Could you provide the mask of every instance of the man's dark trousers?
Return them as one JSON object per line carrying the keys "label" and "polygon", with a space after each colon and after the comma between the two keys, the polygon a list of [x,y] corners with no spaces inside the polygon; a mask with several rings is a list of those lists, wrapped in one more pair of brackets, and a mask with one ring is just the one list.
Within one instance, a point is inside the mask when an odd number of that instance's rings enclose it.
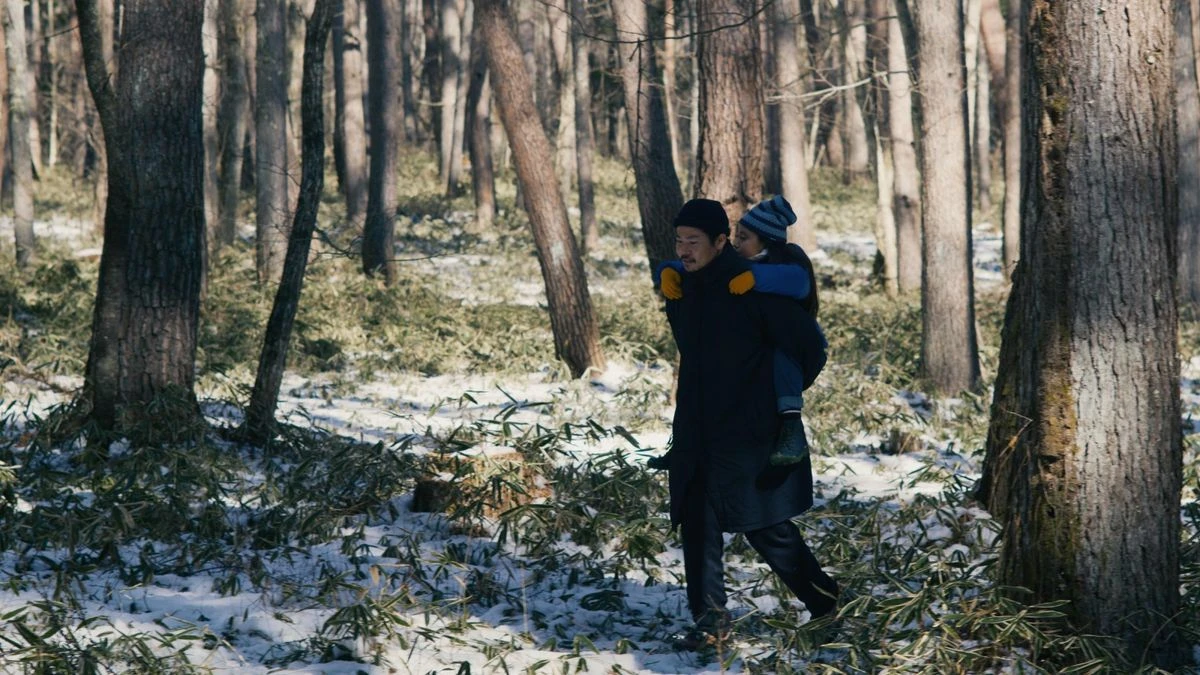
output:
{"label": "man's dark trousers", "polygon": [[[723,535],[715,513],[702,488],[702,479],[698,476],[687,489],[687,504],[681,529],[689,610],[698,622],[709,609],[724,611],[727,599],[723,574]],[[798,599],[802,601],[814,617],[828,613],[836,603],[837,585],[821,568],[820,564],[807,546],[795,524],[789,520],[763,528],[745,532],[747,540]]]}

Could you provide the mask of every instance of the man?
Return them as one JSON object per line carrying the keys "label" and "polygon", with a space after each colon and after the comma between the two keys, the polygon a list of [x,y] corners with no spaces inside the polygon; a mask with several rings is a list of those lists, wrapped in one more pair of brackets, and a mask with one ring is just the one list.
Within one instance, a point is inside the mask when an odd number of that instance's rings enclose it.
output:
{"label": "man", "polygon": [[801,362],[804,348],[823,338],[814,319],[786,297],[759,293],[731,294],[729,282],[750,270],[749,262],[739,257],[728,244],[729,220],[720,202],[695,198],[684,205],[675,219],[676,251],[683,265],[681,298],[667,301],[667,316],[680,353],[677,404],[673,427],[673,449],[668,453],[671,523],[681,526],[688,604],[697,625],[678,640],[682,648],[697,648],[721,639],[729,629],[723,575],[723,532],[740,532],[816,619],[836,609],[838,585],[824,572],[790,519],[812,506],[812,477],[810,459],[784,467],[772,466],[769,461],[780,426],[773,380],[773,351],[778,349]]}

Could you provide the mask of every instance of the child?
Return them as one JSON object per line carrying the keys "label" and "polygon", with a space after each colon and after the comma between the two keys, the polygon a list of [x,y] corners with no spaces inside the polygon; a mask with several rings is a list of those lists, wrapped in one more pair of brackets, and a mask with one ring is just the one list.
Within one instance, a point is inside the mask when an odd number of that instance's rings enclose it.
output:
{"label": "child", "polygon": [[[819,306],[812,263],[802,248],[786,242],[786,228],[797,219],[785,197],[777,196],[753,206],[739,221],[733,245],[743,258],[756,262],[751,271],[734,278],[729,285],[730,292],[739,295],[754,289],[763,292],[785,295],[799,300],[802,308],[816,318]],[[808,457],[809,449],[802,422],[803,392],[805,380],[802,367],[777,349],[774,356],[774,373],[777,396],[777,411],[782,419],[780,434],[770,461],[772,465],[786,465],[800,462]],[[667,261],[659,270],[661,291],[668,300],[676,300],[682,297],[681,276],[682,265],[677,261]],[[667,455],[648,459],[647,466],[656,471],[670,467]]]}

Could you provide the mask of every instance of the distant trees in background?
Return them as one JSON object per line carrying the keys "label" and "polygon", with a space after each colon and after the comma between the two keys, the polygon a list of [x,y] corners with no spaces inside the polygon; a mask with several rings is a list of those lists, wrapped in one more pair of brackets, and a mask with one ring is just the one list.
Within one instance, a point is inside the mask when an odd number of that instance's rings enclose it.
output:
{"label": "distant trees in background", "polygon": [[[927,344],[926,372],[949,392],[978,380],[971,345],[971,220],[982,215],[1003,238],[1003,270],[1011,273],[1019,250],[1022,30],[1018,22],[1022,3],[969,0],[954,10],[964,15],[939,40],[958,51],[955,71],[914,78],[914,67],[935,57],[912,33],[906,51],[899,9],[889,0],[782,0],[744,4],[722,0],[509,0],[505,3],[530,81],[530,94],[560,180],[560,193],[581,208],[570,222],[580,255],[599,244],[592,168],[606,157],[633,167],[648,258],[653,263],[671,255],[669,219],[680,200],[696,195],[720,199],[735,218],[756,199],[782,191],[801,216],[790,237],[811,249],[821,245],[808,198],[809,172],[823,167],[847,182],[872,182],[878,198],[875,225],[879,281],[889,293],[924,292],[929,301],[929,340],[954,337],[955,348]],[[495,182],[515,169],[513,141],[497,123],[494,83],[481,50],[476,0],[339,0],[334,8],[326,117],[334,172],[346,209],[333,230],[358,246],[365,270],[393,283],[397,220],[396,165],[405,153],[434,154],[447,196],[470,189],[476,202],[474,227],[489,227],[497,210]],[[205,197],[207,249],[217,249],[253,232],[261,284],[276,284],[299,185],[299,39],[315,0],[205,0]],[[105,204],[109,161],[94,102],[87,89],[78,37],[78,3],[61,0],[4,0],[5,36],[0,113],[6,120],[0,173],[0,204],[13,208],[18,258],[27,261],[34,251],[33,187],[44,171],[66,171],[96,187],[97,222]],[[1200,296],[1200,224],[1188,190],[1181,190],[1179,258],[1185,310]],[[1178,72],[1181,181],[1194,181],[1196,75],[1181,55]],[[104,63],[116,64],[111,42],[122,34],[126,1],[95,0]],[[1197,39],[1196,0],[1178,0],[1176,51],[1182,55]],[[949,76],[966,102],[914,122],[914,111],[930,105]],[[957,376],[945,377],[934,356],[956,349]],[[522,185],[517,205],[528,208],[529,185]],[[987,210],[994,193],[1002,208]]]}

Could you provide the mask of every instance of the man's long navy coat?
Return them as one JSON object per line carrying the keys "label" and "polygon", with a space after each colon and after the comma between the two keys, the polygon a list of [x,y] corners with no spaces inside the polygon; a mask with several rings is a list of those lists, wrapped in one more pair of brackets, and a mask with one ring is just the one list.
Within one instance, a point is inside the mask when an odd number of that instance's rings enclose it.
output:
{"label": "man's long navy coat", "polygon": [[782,349],[801,363],[800,351],[820,340],[817,324],[793,299],[760,293],[734,295],[728,291],[728,281],[750,267],[729,246],[703,269],[682,275],[683,298],[667,302],[667,315],[681,356],[669,475],[672,524],[683,522],[690,515],[683,510],[687,489],[702,489],[713,507],[723,532],[745,532],[773,525],[803,512],[812,505],[812,473],[810,460],[785,468],[772,467],[767,462],[779,430],[773,374],[773,350]]}

